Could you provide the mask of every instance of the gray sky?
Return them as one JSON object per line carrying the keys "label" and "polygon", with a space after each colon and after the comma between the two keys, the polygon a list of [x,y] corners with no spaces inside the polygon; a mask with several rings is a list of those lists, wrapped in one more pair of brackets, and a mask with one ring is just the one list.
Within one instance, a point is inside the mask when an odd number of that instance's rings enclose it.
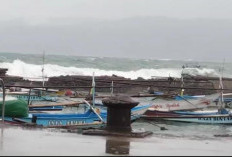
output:
{"label": "gray sky", "polygon": [[56,54],[75,55],[103,56],[122,57],[145,58],[172,59],[216,60],[225,58],[232,61],[232,25],[232,0],[0,0],[0,52],[9,52],[40,53],[44,50],[48,53]]}

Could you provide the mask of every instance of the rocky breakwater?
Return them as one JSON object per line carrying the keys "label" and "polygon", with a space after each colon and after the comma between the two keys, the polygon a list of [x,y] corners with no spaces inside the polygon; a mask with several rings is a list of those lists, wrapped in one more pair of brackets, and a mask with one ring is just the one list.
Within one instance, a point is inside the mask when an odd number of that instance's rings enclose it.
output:
{"label": "rocky breakwater", "polygon": [[[185,89],[184,93],[191,95],[206,95],[216,93],[219,86],[219,78],[207,77],[195,76],[197,77],[185,77],[183,83],[180,78],[165,78],[149,79],[147,80],[140,78],[133,80],[126,78],[114,75],[112,76],[99,76],[95,77],[96,87],[96,92],[102,92],[111,93],[111,87],[113,81],[114,93],[123,93],[130,94],[147,93],[162,92],[165,94],[180,94],[181,90],[182,85]],[[75,88],[71,88],[78,91],[83,90],[89,90],[89,88],[82,88],[85,87],[92,87],[92,76],[79,76],[65,76],[55,77],[49,78],[48,83],[47,81],[47,86],[64,86],[77,87]],[[224,88],[231,89],[225,92],[232,92],[232,80],[228,78],[223,79]]]}
{"label": "rocky breakwater", "polygon": [[2,81],[6,82],[4,83],[8,85],[13,85],[17,82],[23,82],[26,81],[22,79],[24,78],[17,76],[10,76],[6,74],[8,70],[9,69],[0,68],[0,78],[4,80]]}
{"label": "rocky breakwater", "polygon": [[[138,78],[134,80],[114,75],[110,76],[95,76],[96,88],[96,92],[100,92],[109,93],[111,92],[112,83],[113,81],[113,89],[114,93],[119,94],[132,94],[147,93],[152,94],[156,92],[161,92],[165,94],[181,94],[181,87],[185,88],[184,94],[193,95],[205,95],[212,94],[218,92],[219,84],[219,77],[188,76],[184,76],[183,83],[180,78],[167,77],[168,78],[158,78],[148,79]],[[59,87],[59,89],[69,89],[77,91],[84,91],[89,92],[92,85],[92,76],[86,76],[77,75],[73,76],[65,76],[53,77],[49,78],[49,80],[45,82],[45,87]],[[21,77],[15,76],[11,76],[7,75],[7,69],[0,69],[0,76],[4,81],[6,85],[12,86],[14,85],[19,86],[42,87],[42,81],[34,81],[26,80]],[[225,89],[224,93],[232,93],[232,78],[223,78],[223,84]]]}
{"label": "rocky breakwater", "polygon": [[4,82],[6,86],[42,86],[42,82],[36,81],[32,81],[25,79],[24,78],[19,76],[7,75],[7,73],[8,69],[6,69],[0,68],[0,78],[3,79]]}

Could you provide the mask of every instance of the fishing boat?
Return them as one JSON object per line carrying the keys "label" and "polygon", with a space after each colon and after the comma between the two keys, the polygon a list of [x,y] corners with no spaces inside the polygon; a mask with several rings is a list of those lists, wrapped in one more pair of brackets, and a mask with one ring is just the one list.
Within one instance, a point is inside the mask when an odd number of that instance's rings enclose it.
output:
{"label": "fishing boat", "polygon": [[[13,125],[29,125],[45,127],[52,128],[68,128],[72,127],[79,128],[87,128],[91,127],[92,128],[101,127],[105,125],[107,120],[107,110],[103,108],[98,107],[94,107],[84,100],[84,105],[87,105],[87,110],[82,113],[65,113],[67,114],[59,113],[52,114],[50,113],[38,113],[39,112],[39,108],[37,106],[37,113],[31,113],[27,112],[29,107],[26,101],[12,97],[5,97],[7,98],[5,102],[5,111],[4,121]],[[147,105],[141,105],[134,107],[131,111],[131,120],[132,122],[141,117],[151,105],[149,104]],[[44,106],[40,109],[44,111],[46,111],[45,110],[45,106]],[[0,104],[1,109],[4,105]],[[52,108],[48,107],[46,109],[50,109]],[[58,107],[62,107],[64,106],[60,106]]]}
{"label": "fishing boat", "polygon": [[[178,95],[163,96],[162,94],[154,99],[153,100],[154,102],[152,108],[151,106],[151,110],[165,111],[169,111],[188,110],[193,110],[205,108],[209,106],[216,106],[215,100],[221,95],[218,93],[210,95],[184,95],[184,90],[185,92],[184,85],[184,77],[185,75],[184,70],[186,70],[186,68],[192,68],[192,65],[183,65],[182,68],[181,77],[181,81],[180,94]],[[199,65],[195,66],[194,64],[194,68],[200,68],[200,66]]]}
{"label": "fishing boat", "polygon": [[[4,121],[15,124],[26,124],[39,126],[53,128],[67,128],[72,127],[79,128],[92,127],[96,126],[99,127],[106,124],[107,120],[107,110],[96,108],[95,103],[95,85],[94,76],[93,74],[92,93],[93,97],[92,102],[92,106],[88,101],[84,100],[82,101],[88,106],[87,110],[83,113],[68,113],[64,114],[58,113],[59,114],[43,113],[31,113],[26,116],[22,115],[14,116],[10,114],[5,114],[6,115],[1,117],[4,117]],[[151,105],[149,104],[147,105],[140,105],[135,107],[131,109],[131,120],[132,122],[141,117]],[[2,115],[4,114],[4,110],[3,108],[2,111]],[[27,105],[27,103],[24,103],[23,106]],[[6,107],[2,104],[2,108]],[[24,109],[23,114],[25,111]],[[5,97],[4,94],[3,97]]]}
{"label": "fishing boat", "polygon": [[218,107],[217,111],[212,111],[208,110],[204,111],[160,111],[154,110],[152,111],[150,110],[146,112],[145,113],[142,117],[146,119],[161,120],[173,121],[184,122],[202,123],[207,124],[232,124],[232,114],[230,110],[225,108],[223,89],[223,86],[222,79],[220,76],[220,80],[219,87],[221,90],[220,96],[218,98],[218,102],[220,102],[220,105],[216,107]]}
{"label": "fishing boat", "polygon": [[[107,119],[107,111],[98,109],[92,110],[94,109],[88,109],[85,113],[81,114],[55,114],[39,113],[29,114],[29,116],[25,118],[5,117],[5,121],[18,123],[19,124],[27,123],[30,124],[35,124],[39,126],[51,128],[55,128],[74,127],[83,127],[81,128],[88,126],[102,126],[106,123]],[[140,105],[142,106],[137,106],[132,109],[131,112],[131,121],[134,121],[142,116],[151,105]]]}
{"label": "fishing boat", "polygon": [[155,99],[151,108],[148,109],[150,110],[167,111],[171,111],[188,110],[192,110],[201,109],[205,108],[209,106],[216,106],[215,102],[214,101],[221,95],[217,93],[216,94],[208,95],[190,96],[184,95],[182,96],[180,95],[173,98],[167,98],[163,99],[159,98]]}
{"label": "fishing boat", "polygon": [[[71,126],[84,127],[90,127],[98,125],[99,126],[105,123],[104,122],[100,116],[99,118],[95,110],[89,109],[87,113],[81,114],[47,114],[49,113],[39,114],[37,113],[33,114],[28,112],[29,107],[26,101],[9,96],[5,96],[5,99],[0,100],[0,122],[4,119],[4,123],[6,123],[12,125],[29,125],[47,127],[67,127]],[[61,122],[64,123],[61,125],[57,125]],[[3,112],[4,114],[4,118],[3,117]],[[96,123],[97,121],[98,119],[98,123]]]}
{"label": "fishing boat", "polygon": [[154,120],[158,121],[161,120],[168,121],[187,122],[197,123],[212,124],[232,124],[232,115],[230,110],[223,108],[221,108],[217,110],[208,110],[188,111],[160,111],[156,110],[150,111],[152,110],[147,110],[141,118],[149,120]]}
{"label": "fishing boat", "polygon": [[59,99],[57,97],[45,96],[31,95],[32,96],[26,95],[13,95],[11,96],[18,98],[16,99],[21,99],[26,101],[30,100],[31,101],[50,101],[55,102]]}
{"label": "fishing boat", "polygon": [[151,120],[163,120],[168,121],[185,122],[197,123],[212,124],[232,124],[232,115],[230,114],[219,114],[215,115],[185,115],[179,116],[181,115],[175,116],[177,115],[171,116],[157,116],[157,117],[145,115],[143,118]]}
{"label": "fishing boat", "polygon": [[[175,110],[158,110],[154,108],[150,108],[146,111],[142,117],[142,118],[152,120],[161,120],[170,121],[189,122],[199,123],[212,124],[232,124],[232,115],[230,111],[223,106],[219,106],[218,105],[216,109],[207,109],[206,105],[205,108],[197,108],[198,105],[194,102],[198,102],[205,101],[205,99],[192,99],[195,101],[193,101],[189,99],[187,100],[190,105],[191,102],[192,107],[196,106],[195,107],[190,110],[185,110],[181,109]],[[214,99],[209,100],[212,102],[213,100]]]}

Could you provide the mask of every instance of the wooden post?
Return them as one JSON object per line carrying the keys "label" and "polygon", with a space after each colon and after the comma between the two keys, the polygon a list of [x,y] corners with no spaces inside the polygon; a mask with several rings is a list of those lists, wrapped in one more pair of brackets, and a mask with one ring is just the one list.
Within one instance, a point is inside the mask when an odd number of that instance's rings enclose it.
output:
{"label": "wooden post", "polygon": [[28,107],[30,105],[30,101],[31,93],[31,87],[29,91],[28,102]]}
{"label": "wooden post", "polygon": [[106,142],[106,153],[112,154],[115,155],[128,155],[130,151],[130,142],[128,141],[114,140],[108,139]]}
{"label": "wooden post", "polygon": [[112,80],[111,87],[111,96],[113,96],[114,90],[114,82]]}

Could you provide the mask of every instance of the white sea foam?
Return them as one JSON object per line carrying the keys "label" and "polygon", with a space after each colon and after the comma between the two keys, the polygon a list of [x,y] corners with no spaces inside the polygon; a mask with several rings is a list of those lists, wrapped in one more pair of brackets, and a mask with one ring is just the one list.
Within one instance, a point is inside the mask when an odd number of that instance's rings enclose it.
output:
{"label": "white sea foam", "polygon": [[[167,76],[175,77],[179,77],[180,79],[181,75],[182,69],[169,68],[151,69],[143,69],[132,71],[134,70],[128,71],[106,70],[102,69],[90,68],[67,67],[51,64],[45,64],[45,75],[46,77],[73,75],[80,75],[91,76],[94,72],[96,76],[100,76],[104,75],[109,76],[115,75],[120,76],[127,78],[136,79],[139,77],[141,77],[145,79],[149,79],[153,77],[169,77]],[[19,76],[32,80],[38,80],[36,79],[42,80],[42,73],[41,68],[42,70],[42,65],[29,64],[24,62],[20,60],[15,60],[11,63],[0,63],[0,67],[3,68],[7,68],[8,70],[7,74],[10,75]],[[215,70],[211,69],[205,69],[185,69],[185,71],[184,72],[194,76],[198,75],[211,76],[217,76],[217,74]]]}
{"label": "white sea foam", "polygon": [[[15,97],[11,97],[13,96],[6,95],[5,97],[5,101],[17,100],[17,98]],[[2,92],[0,92],[0,101],[3,101],[2,94]]]}
{"label": "white sea foam", "polygon": [[204,76],[219,76],[219,74],[213,69],[201,68],[203,69],[195,68],[187,68],[183,70],[183,73],[188,74],[190,74],[192,76],[199,76],[197,75]]}

